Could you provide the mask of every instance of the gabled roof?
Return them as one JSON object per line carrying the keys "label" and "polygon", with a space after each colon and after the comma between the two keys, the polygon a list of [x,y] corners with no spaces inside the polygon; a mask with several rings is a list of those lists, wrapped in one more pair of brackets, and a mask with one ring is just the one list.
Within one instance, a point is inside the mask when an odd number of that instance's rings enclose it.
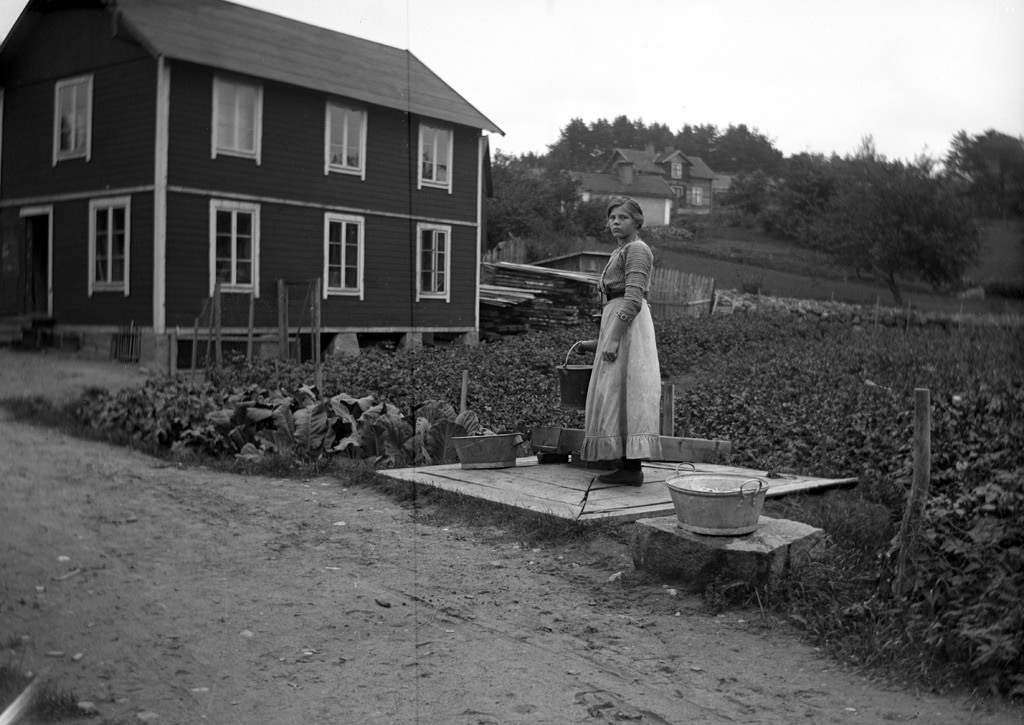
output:
{"label": "gabled roof", "polygon": [[655,156],[642,150],[618,148],[614,149],[610,160],[606,168],[615,167],[613,166],[624,161],[633,164],[635,171],[645,174],[659,174],[663,173],[663,169],[655,163]]}
{"label": "gabled roof", "polygon": [[686,156],[687,160],[691,163],[690,176],[692,178],[712,179],[715,175],[700,157],[690,156]]}
{"label": "gabled roof", "polygon": [[[220,0],[117,0],[108,4],[108,11],[117,13],[118,28],[153,54],[276,81],[501,134],[501,130],[418,59],[411,52]],[[46,13],[49,3],[35,0],[29,5]]]}
{"label": "gabled roof", "polygon": [[597,195],[624,195],[632,197],[674,198],[675,194],[660,176],[636,174],[630,184],[624,184],[618,175],[613,173],[570,172],[571,176],[580,182],[580,189]]}
{"label": "gabled roof", "polygon": [[664,168],[660,165],[677,156],[691,167],[689,174],[691,178],[706,179],[710,180],[715,175],[700,157],[686,155],[679,151],[674,150],[661,153],[646,150],[615,148],[611,155],[604,169],[609,170],[621,163],[631,163],[636,171],[642,174],[665,174]]}

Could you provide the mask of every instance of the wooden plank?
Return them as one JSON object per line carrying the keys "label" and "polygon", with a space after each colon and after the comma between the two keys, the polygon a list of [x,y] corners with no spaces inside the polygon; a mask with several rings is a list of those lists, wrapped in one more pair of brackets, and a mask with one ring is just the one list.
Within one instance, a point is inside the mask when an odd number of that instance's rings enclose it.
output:
{"label": "wooden plank", "polygon": [[855,485],[857,478],[828,479],[777,473],[775,478],[767,478],[767,472],[738,467],[704,463],[693,466],[696,470],[671,462],[644,462],[645,484],[640,487],[603,484],[595,480],[601,471],[580,468],[566,464],[539,464],[534,456],[517,459],[517,466],[500,469],[462,469],[460,464],[453,464],[381,471],[383,475],[528,510],[579,521],[604,520],[629,521],[656,516],[674,515],[674,506],[665,481],[678,473],[728,474],[763,479],[769,487],[766,497],[770,498],[801,492]]}
{"label": "wooden plank", "polygon": [[731,450],[731,442],[726,440],[688,438],[661,435],[662,454],[661,459],[665,461],[680,462],[692,462],[697,463],[704,462],[713,457],[728,454]]}

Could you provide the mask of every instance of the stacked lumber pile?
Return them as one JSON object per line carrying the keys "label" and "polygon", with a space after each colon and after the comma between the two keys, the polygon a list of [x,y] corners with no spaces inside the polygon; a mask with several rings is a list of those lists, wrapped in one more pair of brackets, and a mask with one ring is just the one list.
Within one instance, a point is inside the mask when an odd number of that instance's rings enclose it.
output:
{"label": "stacked lumber pile", "polygon": [[597,274],[545,268],[533,265],[498,262],[481,265],[480,312],[481,333],[503,334],[572,326],[590,321],[592,315],[600,312],[601,300],[596,290]]}

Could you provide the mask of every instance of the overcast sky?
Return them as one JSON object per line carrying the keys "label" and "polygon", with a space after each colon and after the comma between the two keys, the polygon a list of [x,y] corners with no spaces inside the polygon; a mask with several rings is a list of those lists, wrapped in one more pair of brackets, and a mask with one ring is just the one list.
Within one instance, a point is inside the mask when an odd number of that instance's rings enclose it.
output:
{"label": "overcast sky", "polygon": [[[589,123],[622,115],[679,130],[685,124],[746,125],[763,133],[786,155],[802,152],[854,153],[865,135],[871,135],[879,152],[891,158],[911,159],[922,153],[941,158],[957,130],[977,135],[991,128],[1015,136],[1024,136],[1024,0],[591,0],[239,0],[241,4],[409,50],[506,133],[491,140],[493,147],[508,153],[545,152],[573,117]],[[26,2],[0,0],[0,31],[5,36]]]}

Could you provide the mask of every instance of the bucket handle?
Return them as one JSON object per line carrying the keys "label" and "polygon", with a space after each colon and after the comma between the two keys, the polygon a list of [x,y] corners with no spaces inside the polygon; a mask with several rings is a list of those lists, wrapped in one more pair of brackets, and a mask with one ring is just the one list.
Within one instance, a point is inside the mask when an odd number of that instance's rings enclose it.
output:
{"label": "bucket handle", "polygon": [[695,465],[691,462],[682,462],[676,465],[675,472],[678,476],[679,470],[681,466],[689,466],[690,470],[695,473],[696,469]]}
{"label": "bucket handle", "polygon": [[753,506],[756,496],[761,493],[761,491],[767,487],[762,479],[752,478],[744,481],[740,486],[739,492],[740,492],[741,499],[746,495],[745,488],[748,484],[757,482],[758,486],[754,492],[750,494],[751,500],[751,505]]}
{"label": "bucket handle", "polygon": [[567,367],[569,363],[569,360],[574,350],[584,342],[581,340],[574,343],[569,349],[566,356],[565,360],[564,367]]}

